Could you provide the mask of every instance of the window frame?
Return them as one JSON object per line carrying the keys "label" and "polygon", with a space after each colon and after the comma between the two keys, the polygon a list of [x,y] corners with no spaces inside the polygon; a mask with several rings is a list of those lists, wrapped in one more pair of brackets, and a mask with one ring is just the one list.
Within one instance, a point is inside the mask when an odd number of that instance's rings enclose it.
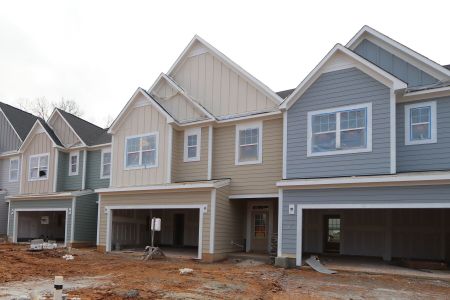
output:
{"label": "window frame", "polygon": [[[39,154],[31,155],[29,156],[28,165],[28,181],[42,181],[47,180],[49,179],[49,175],[50,169],[49,171],[50,161],[50,154],[48,153],[41,153],[43,154]],[[39,175],[39,170],[41,166],[40,163],[42,157],[46,157],[45,156],[47,157],[47,172],[46,177],[40,178]],[[31,160],[36,157],[39,158],[38,163],[38,178],[32,178],[31,175]]]}
{"label": "window frame", "polygon": [[[101,157],[100,174],[100,179],[108,179],[111,177],[112,167],[112,153],[111,148],[106,148],[108,149],[102,149],[101,152]],[[109,164],[110,166],[110,174],[108,175],[104,175],[104,154],[105,154],[108,153],[111,155],[111,160]]]}
{"label": "window frame", "polygon": [[[9,163],[9,171],[8,176],[9,182],[18,182],[20,177],[20,158],[18,157],[13,157],[15,158],[10,158]],[[16,179],[12,179],[11,176],[11,171],[18,171],[17,172],[17,177]],[[11,167],[13,161],[17,161],[17,169],[15,169],[13,170]]]}
{"label": "window frame", "polygon": [[[307,157],[325,156],[347,154],[357,153],[372,152],[372,104],[370,101],[369,103],[365,103],[343,106],[320,110],[312,111],[307,112]],[[341,132],[345,130],[341,130],[340,118],[340,114],[344,112],[359,109],[366,109],[366,147],[362,148],[344,149],[339,149],[340,144]],[[327,114],[336,113],[336,126],[335,130],[336,134],[336,150],[317,152],[312,152],[312,140],[313,136],[312,129],[312,117],[316,115]]]}
{"label": "window frame", "polygon": [[[201,157],[201,128],[192,128],[184,131],[184,152],[183,157],[184,155],[184,162],[191,162],[200,161]],[[188,155],[188,147],[192,147],[193,146],[188,146],[188,137],[194,135],[198,136],[197,137],[197,143],[196,147],[197,149],[196,156],[194,157],[189,158]]]}
{"label": "window frame", "polygon": [[[426,102],[421,102],[410,104],[404,105],[405,133],[405,145],[413,145],[428,144],[437,143],[437,101],[428,101]],[[430,125],[431,135],[430,139],[418,140],[411,140],[411,110],[417,108],[426,107],[430,106],[430,122],[429,120]]]}
{"label": "window frame", "polygon": [[[235,132],[235,165],[243,165],[262,164],[263,142],[263,124],[262,120],[257,122],[247,123],[236,125]],[[240,159],[240,140],[239,131],[244,130],[250,129],[254,129],[257,128],[258,130],[258,137],[259,141],[258,146],[258,157],[256,160],[250,161],[244,161],[242,162],[238,159]]]}
{"label": "window frame", "polygon": [[[150,132],[152,133],[147,133],[143,134],[128,136],[125,137],[124,150],[124,170],[130,170],[156,168],[158,167],[159,151],[159,133],[157,132]],[[156,145],[155,146],[155,164],[151,165],[145,165],[147,166],[142,165],[142,149],[139,150],[139,165],[137,166],[127,166],[127,146],[128,140],[135,138],[142,138],[147,136],[155,136]]]}
{"label": "window frame", "polygon": [[[78,151],[73,151],[69,153],[69,172],[68,176],[76,176],[79,174],[79,170],[80,152]],[[76,170],[74,173],[72,170],[72,157],[76,157],[75,156],[77,157],[76,164]]]}

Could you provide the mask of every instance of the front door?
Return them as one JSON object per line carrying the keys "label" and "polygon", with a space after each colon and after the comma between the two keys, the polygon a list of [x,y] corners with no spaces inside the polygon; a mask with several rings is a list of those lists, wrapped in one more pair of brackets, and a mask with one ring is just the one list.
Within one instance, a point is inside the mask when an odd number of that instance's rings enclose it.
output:
{"label": "front door", "polygon": [[341,220],[339,215],[328,215],[324,217],[324,253],[339,253],[340,249],[341,227]]}
{"label": "front door", "polygon": [[183,246],[184,244],[184,214],[174,214],[174,222],[173,241],[173,245],[176,246]]}
{"label": "front door", "polygon": [[254,252],[267,252],[268,246],[268,234],[269,220],[268,211],[261,210],[263,211],[252,211],[252,238],[251,247]]}

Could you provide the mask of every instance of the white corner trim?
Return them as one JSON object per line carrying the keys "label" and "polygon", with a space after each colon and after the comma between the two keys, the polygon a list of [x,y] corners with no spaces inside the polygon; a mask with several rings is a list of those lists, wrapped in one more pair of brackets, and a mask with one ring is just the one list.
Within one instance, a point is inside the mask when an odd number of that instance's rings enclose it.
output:
{"label": "white corner trim", "polygon": [[[363,103],[361,104],[343,106],[326,109],[315,111],[309,111],[307,114],[307,157],[325,156],[334,155],[347,154],[367,152],[372,152],[372,103]],[[335,150],[323,152],[313,152],[312,149],[312,116],[317,115],[331,113],[336,113],[336,147],[339,148],[340,142],[340,112],[351,110],[360,109],[365,107],[367,116],[366,123],[366,147],[362,148],[345,149],[339,150]]]}
{"label": "white corner trim", "polygon": [[96,245],[98,246],[100,242],[100,227],[101,209],[101,195],[98,195],[98,204],[97,221],[97,228]]}
{"label": "white corner trim", "polygon": [[86,171],[87,163],[87,150],[83,150],[83,166],[82,181],[82,185],[81,189],[84,190],[85,190],[86,183],[86,179],[87,169]]}
{"label": "white corner trim", "polygon": [[111,140],[111,167],[109,181],[109,187],[112,186],[113,179],[114,173],[114,153],[113,148],[115,144],[114,143],[114,135],[112,135]]}
{"label": "white corner trim", "polygon": [[390,172],[391,174],[395,174],[397,170],[396,163],[396,146],[397,148],[396,131],[397,127],[396,126],[396,97],[394,92],[391,88],[390,93]]}
{"label": "white corner trim", "polygon": [[[235,165],[241,165],[260,164],[262,163],[263,145],[263,121],[256,121],[258,122],[245,123],[239,124],[235,126]],[[258,129],[258,159],[253,161],[249,161],[241,162],[239,159],[240,146],[239,133],[240,130],[251,129],[256,129],[254,128]]]}
{"label": "white corner trim", "polygon": [[[429,101],[427,102],[420,102],[409,104],[404,106],[405,132],[405,145],[417,145],[424,144],[437,143],[437,106],[436,101]],[[431,133],[431,138],[422,140],[411,140],[411,118],[410,110],[415,108],[426,107],[430,106],[430,114],[431,114],[430,118],[431,128],[430,127]]]}
{"label": "white corner trim", "polygon": [[215,219],[216,215],[216,195],[217,190],[213,189],[211,192],[211,204],[210,215],[211,219],[210,226],[210,232],[209,249],[209,253],[214,255],[215,251],[215,227],[216,223]]}
{"label": "white corner trim", "polygon": [[303,212],[302,208],[299,204],[297,207],[296,228],[296,266],[301,266],[302,264],[303,240],[302,241],[303,225]]}
{"label": "white corner trim", "polygon": [[283,156],[282,175],[282,179],[286,179],[287,177],[287,135],[288,137],[287,127],[288,119],[287,121],[288,115],[287,111],[284,111],[283,114]]}
{"label": "white corner trim", "polygon": [[[77,176],[79,173],[79,167],[80,151],[71,151],[69,155],[69,172],[68,176]],[[72,172],[72,157],[76,157],[76,171],[74,172]]]}
{"label": "white corner trim", "polygon": [[282,252],[282,245],[283,237],[282,239],[283,229],[283,190],[279,188],[278,193],[278,232],[277,251],[277,256],[281,258]]}
{"label": "white corner trim", "polygon": [[166,183],[171,183],[172,181],[172,174],[173,154],[173,127],[170,123],[168,126],[168,141],[167,160]]}
{"label": "white corner trim", "polygon": [[213,144],[213,127],[211,124],[208,128],[208,168],[207,179],[210,180],[212,179],[212,162],[213,148],[212,150]]}
{"label": "white corner trim", "polygon": [[[198,128],[190,128],[185,130],[184,132],[183,157],[183,161],[186,162],[193,162],[200,161],[201,157],[201,144],[202,146],[201,139],[201,134],[202,128],[200,127],[196,127]],[[190,136],[197,136],[196,155],[195,157],[188,157],[188,137]]]}

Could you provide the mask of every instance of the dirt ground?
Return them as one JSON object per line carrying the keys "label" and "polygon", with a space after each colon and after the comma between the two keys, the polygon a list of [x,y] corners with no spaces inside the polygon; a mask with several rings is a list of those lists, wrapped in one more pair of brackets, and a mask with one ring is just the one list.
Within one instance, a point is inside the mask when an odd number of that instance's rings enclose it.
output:
{"label": "dirt ground", "polygon": [[[24,246],[4,244],[0,246],[0,299],[11,299],[37,291],[43,294],[51,294],[54,275],[64,275],[64,291],[70,298],[93,299],[368,299],[378,298],[393,299],[450,299],[450,281],[439,279],[428,279],[404,276],[378,275],[363,273],[343,272],[333,275],[323,275],[306,268],[299,270],[294,269],[286,270],[251,261],[228,261],[212,264],[180,259],[160,259],[144,262],[139,260],[138,256],[129,254],[101,254],[92,249],[83,249],[73,250],[74,260],[67,261],[61,258],[67,250],[51,250],[35,253],[26,251]],[[194,273],[187,275],[180,275],[180,268],[192,268]]]}

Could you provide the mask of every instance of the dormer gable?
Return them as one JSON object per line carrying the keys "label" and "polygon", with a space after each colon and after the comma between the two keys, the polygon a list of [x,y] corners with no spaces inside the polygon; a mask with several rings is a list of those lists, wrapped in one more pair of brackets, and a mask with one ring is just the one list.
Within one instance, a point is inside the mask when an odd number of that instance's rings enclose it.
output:
{"label": "dormer gable", "polygon": [[43,134],[49,141],[51,143],[52,147],[63,147],[63,145],[51,128],[46,124],[44,120],[38,118],[31,129],[28,135],[27,135],[20,148],[19,147],[19,152],[23,153],[32,142],[35,136]]}

